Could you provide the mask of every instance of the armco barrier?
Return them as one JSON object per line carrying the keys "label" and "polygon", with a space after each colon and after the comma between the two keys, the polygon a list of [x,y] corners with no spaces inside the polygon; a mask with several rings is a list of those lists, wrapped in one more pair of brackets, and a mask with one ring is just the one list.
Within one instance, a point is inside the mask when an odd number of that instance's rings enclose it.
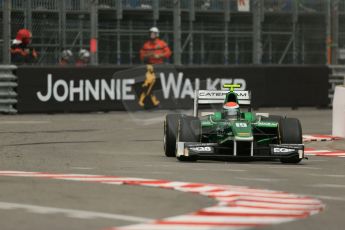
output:
{"label": "armco barrier", "polygon": [[300,107],[304,106],[325,107],[329,105],[328,91],[329,87],[328,79],[330,70],[327,66],[245,66],[223,67],[177,67],[169,65],[160,65],[153,68],[153,72],[146,66],[140,66],[132,68],[97,67],[77,68],[21,67],[17,70],[18,82],[18,111],[22,113],[43,112],[79,112],[125,110],[140,110],[144,108],[169,109],[192,109],[193,103],[194,89],[197,87],[201,89],[220,89],[223,83],[234,83],[241,84],[243,89],[252,90],[252,107]]}
{"label": "armco barrier", "polygon": [[17,103],[17,94],[14,89],[18,86],[16,82],[17,78],[13,73],[13,72],[16,68],[16,66],[8,65],[0,65],[0,111],[1,113],[5,113],[12,114],[17,113],[17,111],[15,107]]}

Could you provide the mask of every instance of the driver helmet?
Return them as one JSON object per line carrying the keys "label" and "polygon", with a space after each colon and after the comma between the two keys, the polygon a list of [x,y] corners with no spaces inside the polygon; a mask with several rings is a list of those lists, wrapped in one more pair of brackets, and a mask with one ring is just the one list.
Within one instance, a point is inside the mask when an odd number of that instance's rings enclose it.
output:
{"label": "driver helmet", "polygon": [[239,105],[235,102],[228,102],[223,105],[223,114],[225,118],[236,119],[238,116],[240,111],[239,109]]}

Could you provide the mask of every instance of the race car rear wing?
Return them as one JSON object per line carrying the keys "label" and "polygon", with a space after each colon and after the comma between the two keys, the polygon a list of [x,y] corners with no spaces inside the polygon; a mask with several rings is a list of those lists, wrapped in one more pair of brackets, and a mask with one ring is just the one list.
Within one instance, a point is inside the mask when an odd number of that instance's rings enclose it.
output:
{"label": "race car rear wing", "polygon": [[[198,108],[199,104],[209,104],[207,105],[214,104],[223,104],[225,100],[226,96],[229,91],[219,90],[195,90],[193,116],[197,117],[198,115]],[[234,92],[236,93],[238,102],[240,106],[250,106],[251,102],[251,96],[249,91],[235,90]]]}

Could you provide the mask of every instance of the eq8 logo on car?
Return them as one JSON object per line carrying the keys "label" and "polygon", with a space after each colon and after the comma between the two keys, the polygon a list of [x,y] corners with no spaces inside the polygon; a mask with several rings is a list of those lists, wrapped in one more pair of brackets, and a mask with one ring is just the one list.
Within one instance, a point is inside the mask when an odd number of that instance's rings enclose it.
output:
{"label": "eq8 logo on car", "polygon": [[[95,77],[87,79],[75,79],[67,80],[54,76],[50,73],[46,76],[45,89],[36,91],[36,95],[39,101],[44,102],[54,101],[61,102],[106,101],[133,101],[138,99],[135,93],[135,84],[142,84],[142,79],[132,78],[105,78]],[[223,84],[241,84],[241,90],[246,90],[246,81],[241,78],[223,78],[219,77],[197,78],[193,78],[185,77],[183,72],[172,73],[156,72],[157,80],[156,85],[154,90],[160,92],[156,95],[161,99],[183,99],[194,98],[194,89],[219,90]]]}

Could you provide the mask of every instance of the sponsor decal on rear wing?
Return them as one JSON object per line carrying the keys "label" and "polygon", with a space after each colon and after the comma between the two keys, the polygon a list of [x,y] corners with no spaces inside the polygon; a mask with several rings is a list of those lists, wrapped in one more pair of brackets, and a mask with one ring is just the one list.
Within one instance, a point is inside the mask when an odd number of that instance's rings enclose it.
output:
{"label": "sponsor decal on rear wing", "polygon": [[[214,90],[197,90],[195,91],[194,104],[194,116],[197,116],[198,110],[198,105],[201,104],[223,104],[227,94],[230,91],[218,90],[220,91]],[[250,93],[249,91],[235,90],[234,93],[236,93],[239,105],[249,105],[251,104],[251,100]]]}

